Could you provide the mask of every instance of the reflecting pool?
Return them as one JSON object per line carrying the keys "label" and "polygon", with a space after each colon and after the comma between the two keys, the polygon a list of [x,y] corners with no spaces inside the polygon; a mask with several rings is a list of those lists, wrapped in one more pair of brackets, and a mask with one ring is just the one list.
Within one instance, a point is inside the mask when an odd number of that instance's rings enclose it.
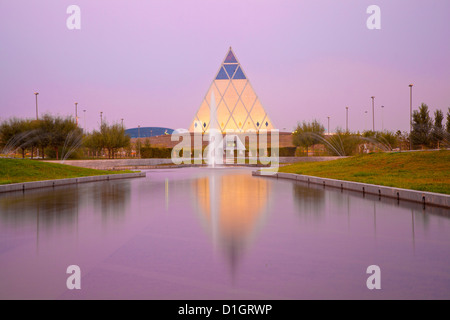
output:
{"label": "reflecting pool", "polygon": [[[308,185],[294,181],[252,176],[248,168],[184,168],[149,170],[146,178],[91,183],[0,195],[0,299],[30,298],[49,299],[359,299],[394,299],[401,298],[450,299],[450,210],[419,205],[350,192]],[[377,264],[381,269],[381,290],[368,290],[366,268]],[[81,290],[67,290],[68,265],[78,265],[81,269]]]}

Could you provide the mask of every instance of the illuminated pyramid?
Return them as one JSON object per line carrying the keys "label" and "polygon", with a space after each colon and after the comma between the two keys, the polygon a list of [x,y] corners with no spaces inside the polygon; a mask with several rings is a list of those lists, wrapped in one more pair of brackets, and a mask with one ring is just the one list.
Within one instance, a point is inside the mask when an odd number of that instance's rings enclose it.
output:
{"label": "illuminated pyramid", "polygon": [[232,130],[235,132],[257,131],[263,129],[269,130],[274,128],[271,120],[265,111],[259,99],[255,93],[251,85],[234,53],[230,48],[218,72],[204,98],[189,129],[191,131],[202,129],[202,132],[208,132],[210,121],[210,103],[212,90],[216,101],[218,123],[220,130],[224,133],[228,130]]}

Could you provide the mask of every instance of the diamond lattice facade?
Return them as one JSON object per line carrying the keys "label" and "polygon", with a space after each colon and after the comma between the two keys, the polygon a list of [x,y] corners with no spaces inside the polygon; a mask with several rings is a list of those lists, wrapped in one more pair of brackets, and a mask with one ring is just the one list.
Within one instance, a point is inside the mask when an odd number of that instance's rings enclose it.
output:
{"label": "diamond lattice facade", "polygon": [[191,131],[202,129],[202,132],[208,132],[210,123],[210,106],[211,94],[213,91],[217,109],[216,114],[219,128],[223,133],[231,131],[237,132],[258,131],[262,129],[274,129],[272,122],[258,98],[234,53],[230,48],[216,76],[204,98],[200,107],[189,129]]}

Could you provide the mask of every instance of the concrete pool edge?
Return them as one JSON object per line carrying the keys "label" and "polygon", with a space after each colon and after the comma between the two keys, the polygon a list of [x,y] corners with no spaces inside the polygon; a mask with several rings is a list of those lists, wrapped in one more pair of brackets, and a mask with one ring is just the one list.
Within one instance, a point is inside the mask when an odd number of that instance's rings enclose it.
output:
{"label": "concrete pool edge", "polygon": [[142,177],[146,177],[146,172],[135,172],[133,173],[114,174],[106,175],[92,176],[73,178],[50,180],[46,180],[29,182],[0,185],[0,193],[12,192],[17,191],[24,191],[33,189],[54,187],[61,186],[92,182],[106,181],[122,179],[137,178]]}
{"label": "concrete pool edge", "polygon": [[395,199],[408,201],[446,208],[450,208],[450,195],[437,193],[392,187],[341,180],[333,179],[289,173],[275,173],[270,175],[264,174],[259,171],[252,171],[252,176],[270,177],[280,179],[285,179],[292,180],[319,185],[336,188],[343,190],[357,191],[366,194],[378,195],[380,197],[386,197]]}

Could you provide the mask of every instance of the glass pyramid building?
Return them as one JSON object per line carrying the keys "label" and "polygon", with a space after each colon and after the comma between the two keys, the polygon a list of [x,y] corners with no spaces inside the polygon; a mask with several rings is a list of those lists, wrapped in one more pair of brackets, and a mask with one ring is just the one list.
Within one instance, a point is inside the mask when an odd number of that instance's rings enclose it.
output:
{"label": "glass pyramid building", "polygon": [[230,48],[217,73],[204,98],[188,131],[199,131],[200,127],[203,133],[209,132],[210,118],[210,109],[211,93],[214,92],[217,111],[218,126],[223,133],[232,131],[237,132],[258,131],[262,129],[274,129],[272,122],[254,91],[231,47]]}

